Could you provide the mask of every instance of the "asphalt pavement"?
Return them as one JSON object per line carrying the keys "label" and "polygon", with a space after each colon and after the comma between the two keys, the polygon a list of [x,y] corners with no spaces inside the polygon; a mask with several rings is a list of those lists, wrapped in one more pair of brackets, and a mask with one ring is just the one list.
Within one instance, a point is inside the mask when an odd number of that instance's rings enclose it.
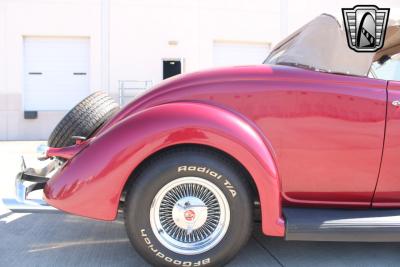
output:
{"label": "asphalt pavement", "polygon": [[[139,256],[131,246],[125,232],[122,217],[113,222],[98,221],[65,214],[13,214],[0,204],[0,266],[39,266],[43,267],[52,266],[143,266],[148,266],[144,260]],[[280,238],[265,237],[260,231],[260,225],[256,223],[251,240],[247,245],[228,266],[232,267],[247,266],[363,266],[400,266],[400,243],[359,243],[327,242],[311,242],[285,241]],[[33,154],[40,142],[0,142],[0,198],[12,196],[14,176],[18,172],[21,154],[27,155],[27,163],[33,159]]]}

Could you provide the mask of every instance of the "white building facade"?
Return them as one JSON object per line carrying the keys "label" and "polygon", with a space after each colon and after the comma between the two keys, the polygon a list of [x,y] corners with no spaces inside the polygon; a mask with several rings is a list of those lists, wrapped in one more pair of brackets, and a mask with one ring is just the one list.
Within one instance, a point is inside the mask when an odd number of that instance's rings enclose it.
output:
{"label": "white building facade", "polygon": [[[274,1],[258,0],[241,1],[237,0],[224,1],[218,0],[0,0],[0,140],[44,140],[64,114],[84,97],[97,90],[106,90],[118,101],[121,87],[147,86],[158,83],[172,72],[189,72],[216,66],[228,65],[261,64],[274,43],[322,12],[340,15],[340,7],[351,7],[359,2],[342,0],[338,2],[281,0]],[[393,8],[395,15],[400,5],[397,1],[379,1],[378,6]]]}

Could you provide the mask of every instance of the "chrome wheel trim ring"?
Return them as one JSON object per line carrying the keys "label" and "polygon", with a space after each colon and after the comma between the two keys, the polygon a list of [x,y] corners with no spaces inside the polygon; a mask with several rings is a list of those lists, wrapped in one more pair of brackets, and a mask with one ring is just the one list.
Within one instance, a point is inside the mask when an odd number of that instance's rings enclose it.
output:
{"label": "chrome wheel trim ring", "polygon": [[[153,233],[161,244],[173,252],[185,255],[196,255],[208,251],[217,245],[225,235],[228,229],[230,220],[230,210],[228,201],[222,191],[213,183],[205,179],[197,177],[182,177],[170,182],[160,189],[154,198],[150,210],[150,222]],[[198,218],[199,224],[186,227],[184,222],[180,221],[183,217],[187,219],[191,217]],[[179,212],[177,206],[179,204],[183,216],[176,216]],[[188,206],[182,206],[192,201]],[[204,213],[208,218],[204,219]],[[188,190],[177,190],[184,188]],[[171,194],[176,196],[171,198]],[[191,234],[193,238],[188,238]],[[174,210],[175,216],[172,215]],[[180,199],[176,199],[178,195]]]}

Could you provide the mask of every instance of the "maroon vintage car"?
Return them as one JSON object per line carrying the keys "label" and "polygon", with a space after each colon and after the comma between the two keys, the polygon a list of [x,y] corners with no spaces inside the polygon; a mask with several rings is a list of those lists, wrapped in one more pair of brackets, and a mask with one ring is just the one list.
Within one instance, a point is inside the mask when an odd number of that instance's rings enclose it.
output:
{"label": "maroon vintage car", "polygon": [[[114,220],[120,209],[124,214],[127,231],[132,244],[143,257],[156,266],[220,266],[230,260],[248,240],[255,219],[261,220],[262,230],[265,235],[284,237],[288,240],[372,241],[400,241],[400,175],[397,169],[400,156],[400,82],[390,81],[400,78],[397,58],[400,51],[400,27],[395,25],[389,26],[383,48],[375,53],[357,53],[348,48],[342,28],[332,16],[321,15],[276,46],[263,65],[222,68],[182,75],[166,80],[122,109],[105,93],[98,92],[85,99],[67,114],[48,139],[49,147],[41,158],[47,163],[43,169],[25,167],[16,180],[17,198],[3,200],[11,210],[18,212],[61,211],[101,220]],[[44,189],[44,200],[29,199],[27,194],[38,189]],[[325,41],[316,43],[315,36]]]}

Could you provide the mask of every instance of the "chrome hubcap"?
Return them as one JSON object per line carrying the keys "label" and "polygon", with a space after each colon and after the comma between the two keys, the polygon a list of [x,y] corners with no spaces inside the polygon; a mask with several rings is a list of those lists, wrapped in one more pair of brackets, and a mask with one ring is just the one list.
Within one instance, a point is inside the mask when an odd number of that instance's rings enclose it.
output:
{"label": "chrome hubcap", "polygon": [[188,255],[193,255],[205,252],[219,243],[224,236],[229,226],[230,214],[229,206],[226,198],[220,189],[214,184],[202,178],[194,177],[183,177],[170,182],[161,189],[154,198],[150,212],[150,221],[153,232],[159,241],[167,248],[177,253]]}
{"label": "chrome hubcap", "polygon": [[188,197],[184,197],[180,199],[173,205],[172,212],[172,218],[171,216],[170,209],[173,203],[168,200],[162,204],[163,215],[161,215],[161,219],[162,223],[165,228],[171,228],[171,234],[175,230],[176,235],[178,228],[185,230],[189,236],[196,230],[202,227],[206,223],[208,215],[208,208],[202,200],[196,197]]}

